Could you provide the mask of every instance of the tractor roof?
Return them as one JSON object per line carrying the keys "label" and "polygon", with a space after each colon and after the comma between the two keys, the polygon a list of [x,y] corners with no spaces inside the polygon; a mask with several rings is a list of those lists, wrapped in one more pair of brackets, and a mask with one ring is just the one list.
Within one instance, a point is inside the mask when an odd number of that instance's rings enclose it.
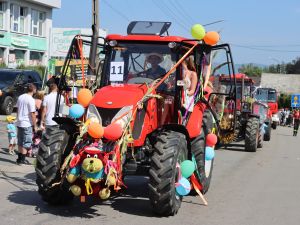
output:
{"label": "tractor roof", "polygon": [[[242,81],[243,78],[244,80],[244,82],[248,82],[254,84],[255,82],[245,74],[241,73],[237,73],[239,74],[235,74],[236,81],[238,82]],[[220,77],[220,81],[228,81],[230,80],[228,75],[223,75],[223,73]],[[231,75],[231,79],[233,79],[233,75]]]}

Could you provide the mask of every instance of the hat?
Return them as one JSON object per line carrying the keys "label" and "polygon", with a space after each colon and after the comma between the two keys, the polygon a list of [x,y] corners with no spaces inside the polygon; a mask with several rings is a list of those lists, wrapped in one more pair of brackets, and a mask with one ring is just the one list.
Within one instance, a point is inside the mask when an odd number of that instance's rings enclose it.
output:
{"label": "hat", "polygon": [[12,115],[6,117],[6,119],[7,122],[13,122],[17,119],[16,118],[15,116],[10,116]]}
{"label": "hat", "polygon": [[147,53],[146,60],[147,61],[149,61],[149,57],[154,56],[158,57],[160,60],[159,64],[160,63],[164,60],[164,59],[162,55],[162,54],[157,53],[153,52],[148,54]]}

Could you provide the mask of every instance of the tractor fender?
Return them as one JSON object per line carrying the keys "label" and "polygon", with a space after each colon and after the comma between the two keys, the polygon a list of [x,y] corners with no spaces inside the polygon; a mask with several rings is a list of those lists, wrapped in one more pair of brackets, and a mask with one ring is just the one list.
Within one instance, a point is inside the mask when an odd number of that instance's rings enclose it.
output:
{"label": "tractor fender", "polygon": [[71,134],[77,133],[79,131],[78,122],[77,122],[74,120],[68,117],[54,117],[53,120],[54,121],[63,129],[70,135]]}

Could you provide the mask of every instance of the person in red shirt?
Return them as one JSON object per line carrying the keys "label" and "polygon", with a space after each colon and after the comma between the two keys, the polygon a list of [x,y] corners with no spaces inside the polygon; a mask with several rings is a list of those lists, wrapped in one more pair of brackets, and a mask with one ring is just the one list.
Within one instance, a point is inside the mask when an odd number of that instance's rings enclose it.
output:
{"label": "person in red shirt", "polygon": [[300,114],[299,109],[295,109],[297,110],[294,110],[293,117],[294,121],[294,125],[293,136],[297,136],[297,133],[299,128],[300,118]]}

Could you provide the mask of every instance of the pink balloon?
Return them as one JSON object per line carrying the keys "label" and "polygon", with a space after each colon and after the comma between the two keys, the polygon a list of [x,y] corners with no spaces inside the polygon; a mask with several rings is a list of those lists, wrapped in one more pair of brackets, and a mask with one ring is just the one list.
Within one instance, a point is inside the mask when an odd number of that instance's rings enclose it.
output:
{"label": "pink balloon", "polygon": [[217,143],[217,136],[215,134],[211,133],[207,135],[206,138],[206,146],[212,147],[213,146]]}

